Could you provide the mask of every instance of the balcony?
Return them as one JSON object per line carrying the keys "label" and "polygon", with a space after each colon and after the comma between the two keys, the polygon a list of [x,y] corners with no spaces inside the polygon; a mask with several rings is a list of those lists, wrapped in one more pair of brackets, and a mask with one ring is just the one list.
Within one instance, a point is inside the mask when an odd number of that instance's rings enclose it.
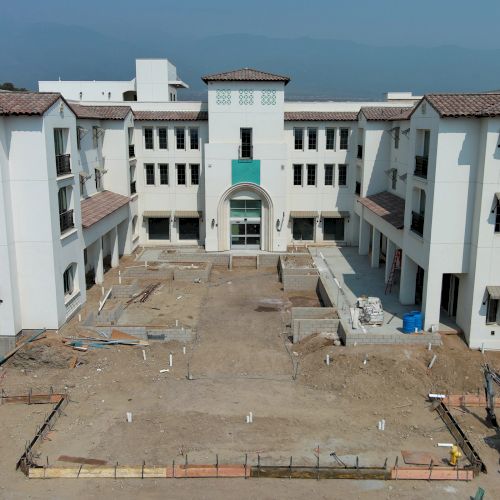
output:
{"label": "balcony", "polygon": [[356,180],[355,189],[355,194],[359,196],[361,192],[361,182],[357,181]]}
{"label": "balcony", "polygon": [[130,191],[131,195],[133,195],[137,193],[136,188],[136,181],[132,181],[130,184]]}
{"label": "balcony", "polygon": [[59,154],[61,155],[56,155],[56,167],[57,177],[66,175],[71,174],[70,158],[70,154]]}
{"label": "balcony", "polygon": [[135,158],[135,144],[134,146],[133,144],[128,146],[129,152],[129,158]]}
{"label": "balcony", "polygon": [[424,220],[425,220],[424,216],[418,213],[414,212],[412,212],[412,216],[411,225],[410,227],[412,231],[422,237],[423,237],[424,224]]}
{"label": "balcony", "polygon": [[244,144],[239,146],[239,159],[242,160],[252,160],[253,158],[253,145]]}
{"label": "balcony", "polygon": [[358,159],[362,159],[363,157],[363,145],[358,145],[357,148],[357,157]]}
{"label": "balcony", "polygon": [[59,214],[60,218],[60,229],[61,233],[63,233],[68,230],[74,227],[73,212],[73,210],[67,210]]}
{"label": "balcony", "polygon": [[426,179],[427,179],[428,165],[428,157],[426,156],[416,156],[415,159],[415,166],[414,175],[421,178]]}

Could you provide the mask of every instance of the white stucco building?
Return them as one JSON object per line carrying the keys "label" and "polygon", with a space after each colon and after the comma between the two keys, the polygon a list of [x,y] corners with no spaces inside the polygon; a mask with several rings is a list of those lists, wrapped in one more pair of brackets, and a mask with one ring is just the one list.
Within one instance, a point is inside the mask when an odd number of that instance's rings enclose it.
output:
{"label": "white stucco building", "polygon": [[85,301],[85,281],[102,282],[105,265],[116,266],[120,255],[129,253],[139,245],[201,245],[208,251],[284,252],[292,244],[332,244],[357,246],[374,267],[386,266],[385,280],[389,280],[395,253],[400,259],[399,301],[422,308],[426,330],[437,324],[443,312],[455,320],[471,347],[500,348],[500,207],[500,94],[432,94],[419,98],[407,93],[389,93],[384,102],[289,102],[284,99],[289,77],[248,69],[204,76],[208,92],[207,102],[177,101],[177,89],[187,86],[178,78],[176,68],[166,60],[137,60],[137,77],[129,82],[40,82],[40,93],[0,93],[0,337],[12,340],[23,329],[60,327]]}

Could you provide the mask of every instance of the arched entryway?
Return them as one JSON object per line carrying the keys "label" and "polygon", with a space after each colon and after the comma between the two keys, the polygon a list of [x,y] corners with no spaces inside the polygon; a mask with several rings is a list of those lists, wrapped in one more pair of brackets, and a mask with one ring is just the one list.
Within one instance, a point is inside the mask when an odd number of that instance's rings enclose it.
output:
{"label": "arched entryway", "polygon": [[243,250],[264,250],[271,251],[273,247],[273,208],[272,201],[268,193],[258,185],[250,183],[241,183],[231,187],[221,197],[218,207],[218,238],[220,250],[238,249]]}

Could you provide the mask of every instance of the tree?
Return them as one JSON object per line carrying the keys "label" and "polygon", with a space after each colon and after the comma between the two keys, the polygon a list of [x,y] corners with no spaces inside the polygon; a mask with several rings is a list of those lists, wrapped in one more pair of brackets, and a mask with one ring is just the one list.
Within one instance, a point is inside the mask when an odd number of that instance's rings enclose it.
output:
{"label": "tree", "polygon": [[15,91],[27,91],[27,89],[25,88],[20,88],[16,87],[13,83],[9,82],[5,82],[1,84],[0,85],[0,90]]}

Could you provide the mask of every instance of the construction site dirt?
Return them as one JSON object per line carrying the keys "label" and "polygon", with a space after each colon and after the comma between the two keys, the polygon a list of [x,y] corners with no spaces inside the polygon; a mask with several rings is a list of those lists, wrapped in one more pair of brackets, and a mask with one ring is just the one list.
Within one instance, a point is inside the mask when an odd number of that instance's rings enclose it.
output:
{"label": "construction site dirt", "polygon": [[[288,465],[291,457],[297,465],[336,465],[335,455],[345,464],[376,467],[402,460],[401,450],[426,452],[447,464],[449,449],[436,446],[451,441],[450,433],[428,400],[428,393],[482,393],[482,363],[500,368],[500,353],[471,352],[458,336],[444,336],[441,347],[398,345],[334,346],[330,338],[316,334],[292,345],[287,334],[292,306],[320,307],[320,302],[313,292],[284,293],[276,269],[213,268],[208,282],[136,279],[139,293],[149,283],[160,283],[145,301],[130,302],[113,327],[150,325],[154,327],[190,329],[194,334],[188,342],[150,340],[148,345],[109,345],[84,351],[70,348],[62,339],[85,336],[95,338],[96,330],[82,325],[89,314],[98,310],[103,294],[100,286],[91,287],[84,309],[59,331],[52,331],[18,351],[0,369],[0,387],[6,394],[47,393],[49,388],[69,394],[69,403],[37,451],[38,464],[66,465],[57,459],[62,455],[103,461],[108,464],[153,465],[178,463],[209,464],[242,464],[247,456],[248,464]],[[484,408],[451,409],[488,468],[488,474],[481,474],[472,481],[384,481],[380,480],[232,479],[29,479],[14,466],[50,409],[43,405],[4,405],[0,406],[0,419],[3,431],[0,460],[0,497],[8,499],[29,498],[231,498],[409,498],[469,498],[481,486],[490,498],[500,498],[499,464],[500,442],[494,430],[486,425]],[[132,258],[123,258],[119,269],[112,269],[105,275],[105,292],[125,274],[125,268],[136,263]],[[111,298],[104,311],[121,302]],[[379,421],[385,420],[385,430],[379,430]],[[428,365],[435,354],[437,358],[429,371]]]}

